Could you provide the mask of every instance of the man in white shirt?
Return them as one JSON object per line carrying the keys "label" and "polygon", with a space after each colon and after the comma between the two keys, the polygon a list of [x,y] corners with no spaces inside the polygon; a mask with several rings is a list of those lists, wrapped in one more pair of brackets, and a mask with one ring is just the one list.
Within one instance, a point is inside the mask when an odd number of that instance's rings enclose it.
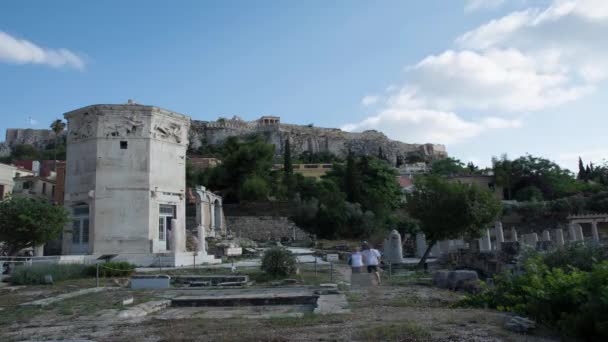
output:
{"label": "man in white shirt", "polygon": [[362,247],[363,251],[362,253],[364,262],[367,267],[368,274],[374,273],[379,286],[381,283],[381,281],[379,272],[378,267],[380,263],[381,255],[379,251],[375,249],[368,243],[364,242]]}

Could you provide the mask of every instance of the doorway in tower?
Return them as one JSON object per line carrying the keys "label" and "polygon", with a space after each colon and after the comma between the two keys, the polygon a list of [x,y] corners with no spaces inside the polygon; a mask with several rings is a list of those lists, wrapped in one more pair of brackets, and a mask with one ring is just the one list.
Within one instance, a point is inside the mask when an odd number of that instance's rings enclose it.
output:
{"label": "doorway in tower", "polygon": [[175,206],[169,205],[161,204],[159,208],[159,240],[165,243],[165,250],[171,250],[172,232],[172,221],[175,217]]}

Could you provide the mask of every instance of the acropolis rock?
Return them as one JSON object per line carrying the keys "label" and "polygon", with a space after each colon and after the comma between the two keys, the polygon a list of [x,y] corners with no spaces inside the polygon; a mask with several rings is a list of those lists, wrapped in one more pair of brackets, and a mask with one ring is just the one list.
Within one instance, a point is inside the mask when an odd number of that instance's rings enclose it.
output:
{"label": "acropolis rock", "polygon": [[280,117],[264,116],[254,121],[245,121],[235,116],[231,119],[221,119],[217,121],[192,121],[190,132],[191,148],[200,148],[202,140],[211,145],[221,144],[230,136],[243,137],[260,134],[265,137],[267,142],[276,145],[276,154],[282,154],[285,139],[289,139],[291,148],[296,155],[306,151],[314,153],[319,152],[329,152],[340,157],[345,157],[349,150],[358,155],[378,155],[380,149],[387,160],[396,165],[398,158],[403,158],[414,153],[419,153],[430,160],[447,157],[447,153],[444,145],[430,144],[409,144],[389,139],[383,133],[372,130],[356,133],[347,132],[338,129],[280,123]]}
{"label": "acropolis rock", "polygon": [[[325,128],[281,123],[279,117],[271,116],[264,116],[257,120],[251,121],[245,121],[236,116],[231,119],[220,119],[216,121],[204,121],[192,120],[189,135],[192,150],[200,147],[203,140],[212,145],[222,144],[230,136],[243,137],[258,135],[264,136],[267,142],[276,145],[276,155],[282,154],[285,139],[289,139],[294,154],[299,154],[306,151],[313,153],[322,152],[329,152],[340,157],[345,157],[349,150],[358,155],[372,155],[377,156],[381,150],[386,159],[396,166],[398,158],[404,159],[409,155],[416,153],[421,155],[428,160],[432,160],[447,157],[446,149],[444,145],[426,143],[422,144],[410,144],[392,140],[382,133],[371,129],[360,133],[348,132],[335,128]],[[55,135],[50,129],[6,129],[6,144],[12,147],[22,144],[28,144],[43,148],[55,139]]]}

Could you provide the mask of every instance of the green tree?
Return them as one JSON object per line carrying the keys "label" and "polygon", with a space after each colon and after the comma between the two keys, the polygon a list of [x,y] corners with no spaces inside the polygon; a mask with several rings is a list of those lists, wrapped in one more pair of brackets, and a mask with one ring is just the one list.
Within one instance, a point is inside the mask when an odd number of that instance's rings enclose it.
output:
{"label": "green tree", "polygon": [[586,170],[581,157],[579,156],[578,168],[579,170],[577,175],[577,179],[580,180],[586,181],[587,179],[587,175]]}
{"label": "green tree", "polygon": [[466,172],[464,163],[459,160],[454,158],[449,157],[445,158],[436,160],[431,164],[430,173],[435,175],[448,176],[461,174]]}
{"label": "green tree", "polygon": [[27,144],[21,144],[23,145],[18,145],[13,149],[12,154],[12,158],[15,160],[37,160],[39,156],[39,152],[34,146]]}
{"label": "green tree", "polygon": [[273,165],[274,151],[274,145],[265,143],[262,138],[256,136],[244,141],[242,141],[235,137],[231,137],[226,140],[222,148],[223,153],[222,160],[222,164],[212,169],[209,176],[209,185],[210,189],[223,192],[227,201],[237,202],[242,194],[247,193],[249,197],[251,188],[245,192],[241,191],[245,181],[253,177],[253,185],[260,185],[260,178],[269,186],[271,179],[271,170]]}
{"label": "green tree", "polygon": [[507,200],[512,200],[513,176],[514,178],[512,161],[508,159],[508,155],[504,154],[500,158],[494,157],[492,158],[492,162],[495,180],[498,185],[503,186],[507,193]]}
{"label": "green tree", "polygon": [[0,203],[0,241],[4,241],[6,250],[9,255],[14,255],[24,248],[33,247],[43,244],[58,237],[69,218],[67,211],[63,207],[55,206],[44,200],[19,197],[13,197]]}
{"label": "green tree", "polygon": [[64,123],[61,119],[57,119],[52,122],[50,126],[51,130],[54,132],[55,136],[54,157],[53,168],[56,172],[56,168],[57,152],[58,148],[60,135],[64,130],[66,126],[65,121]]}
{"label": "green tree", "polygon": [[241,188],[241,193],[239,197],[244,200],[266,200],[270,191],[270,186],[267,181],[263,178],[257,175],[251,175],[246,178]]}
{"label": "green tree", "polygon": [[361,178],[359,170],[357,168],[355,157],[351,150],[349,151],[347,157],[344,178],[344,189],[347,196],[347,200],[351,202],[359,202],[361,197]]}
{"label": "green tree", "polygon": [[435,176],[417,178],[415,185],[415,190],[407,195],[406,209],[412,217],[418,220],[420,228],[430,242],[418,266],[423,266],[432,247],[440,240],[457,238],[461,236],[472,237],[478,237],[482,228],[486,227],[494,221],[500,212],[501,204],[491,192],[473,185],[469,185],[452,182]]}
{"label": "green tree", "polygon": [[283,162],[283,183],[286,190],[288,198],[293,198],[295,191],[295,182],[293,170],[293,166],[291,153],[290,142],[287,138],[284,145]]}

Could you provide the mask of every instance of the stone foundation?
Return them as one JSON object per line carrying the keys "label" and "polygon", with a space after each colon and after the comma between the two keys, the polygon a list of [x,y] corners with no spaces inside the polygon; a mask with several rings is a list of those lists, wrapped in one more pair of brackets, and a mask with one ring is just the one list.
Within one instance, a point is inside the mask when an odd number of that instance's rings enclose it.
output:
{"label": "stone foundation", "polygon": [[292,221],[288,217],[265,216],[226,216],[226,222],[228,230],[232,232],[233,236],[237,237],[250,239],[255,241],[276,240],[286,239],[293,240],[305,240],[309,238],[309,234],[302,230]]}

